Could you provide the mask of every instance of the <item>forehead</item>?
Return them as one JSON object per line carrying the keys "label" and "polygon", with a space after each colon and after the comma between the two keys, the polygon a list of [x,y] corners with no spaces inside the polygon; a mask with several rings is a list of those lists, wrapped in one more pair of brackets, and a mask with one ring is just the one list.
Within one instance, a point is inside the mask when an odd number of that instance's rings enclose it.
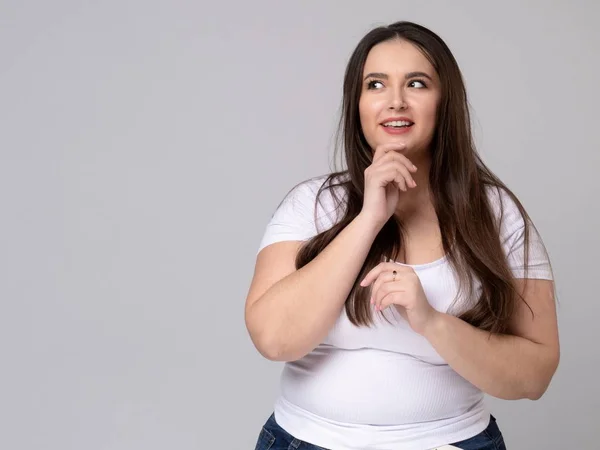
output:
{"label": "forehead", "polygon": [[396,39],[382,42],[372,47],[367,56],[363,72],[363,75],[370,72],[381,72],[392,75],[418,71],[423,71],[435,77],[435,70],[429,61],[421,51],[414,45],[406,41]]}

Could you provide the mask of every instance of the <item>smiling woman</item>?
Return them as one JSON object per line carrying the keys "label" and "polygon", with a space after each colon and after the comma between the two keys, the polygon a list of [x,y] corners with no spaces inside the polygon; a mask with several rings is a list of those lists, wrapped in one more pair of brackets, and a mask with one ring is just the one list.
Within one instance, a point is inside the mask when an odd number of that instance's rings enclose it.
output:
{"label": "smiling woman", "polygon": [[427,28],[410,22],[399,22],[372,30],[358,44],[347,65],[343,88],[343,111],[340,124],[348,169],[301,182],[283,199],[268,224],[258,250],[255,271],[246,301],[245,322],[257,350],[269,360],[285,361],[280,392],[274,411],[261,429],[256,449],[431,449],[449,445],[466,450],[505,449],[501,431],[484,402],[485,393],[504,399],[541,398],[558,366],[559,349],[551,265],[542,240],[525,209],[508,187],[482,162],[472,142],[467,96],[459,67],[443,40]]}
{"label": "smiling woman", "polygon": [[437,109],[441,95],[439,79],[433,66],[418,48],[406,41],[399,39],[394,39],[380,43],[372,48],[367,57],[363,71],[365,73],[359,105],[360,121],[367,143],[374,149],[380,142],[391,141],[389,136],[403,136],[397,141],[406,144],[407,152],[415,153],[425,151],[430,142],[435,131]]}

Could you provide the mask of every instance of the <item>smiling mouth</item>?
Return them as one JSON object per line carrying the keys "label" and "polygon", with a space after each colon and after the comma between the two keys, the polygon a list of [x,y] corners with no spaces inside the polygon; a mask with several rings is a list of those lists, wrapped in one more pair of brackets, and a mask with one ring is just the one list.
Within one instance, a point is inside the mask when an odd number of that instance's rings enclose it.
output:
{"label": "smiling mouth", "polygon": [[403,135],[408,134],[411,130],[414,123],[408,124],[402,124],[398,125],[394,124],[389,124],[385,123],[387,124],[382,124],[383,130],[386,134],[394,136],[395,135]]}
{"label": "smiling mouth", "polygon": [[414,125],[414,123],[409,121],[389,121],[391,122],[382,123],[381,125],[386,128],[395,129],[399,129],[408,128]]}

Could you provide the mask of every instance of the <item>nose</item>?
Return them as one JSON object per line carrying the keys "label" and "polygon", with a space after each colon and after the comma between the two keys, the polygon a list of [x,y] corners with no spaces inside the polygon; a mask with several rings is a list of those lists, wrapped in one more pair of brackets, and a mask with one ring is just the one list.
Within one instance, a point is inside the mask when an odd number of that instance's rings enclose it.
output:
{"label": "nose", "polygon": [[407,105],[404,99],[403,93],[401,88],[399,88],[392,91],[389,107],[389,109],[394,110],[401,110],[406,109]]}

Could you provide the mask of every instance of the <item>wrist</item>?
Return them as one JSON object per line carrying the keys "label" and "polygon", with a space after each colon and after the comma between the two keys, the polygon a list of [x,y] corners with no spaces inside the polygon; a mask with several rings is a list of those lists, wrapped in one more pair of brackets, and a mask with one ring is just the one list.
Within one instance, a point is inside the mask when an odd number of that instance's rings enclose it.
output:
{"label": "wrist", "polygon": [[431,339],[440,334],[440,333],[445,325],[447,314],[441,312],[434,309],[434,311],[424,327],[422,332],[422,336],[431,341]]}
{"label": "wrist", "polygon": [[373,236],[374,239],[383,227],[384,224],[380,224],[375,221],[361,212],[356,216],[354,220],[358,223],[360,227],[364,229],[366,233]]}

